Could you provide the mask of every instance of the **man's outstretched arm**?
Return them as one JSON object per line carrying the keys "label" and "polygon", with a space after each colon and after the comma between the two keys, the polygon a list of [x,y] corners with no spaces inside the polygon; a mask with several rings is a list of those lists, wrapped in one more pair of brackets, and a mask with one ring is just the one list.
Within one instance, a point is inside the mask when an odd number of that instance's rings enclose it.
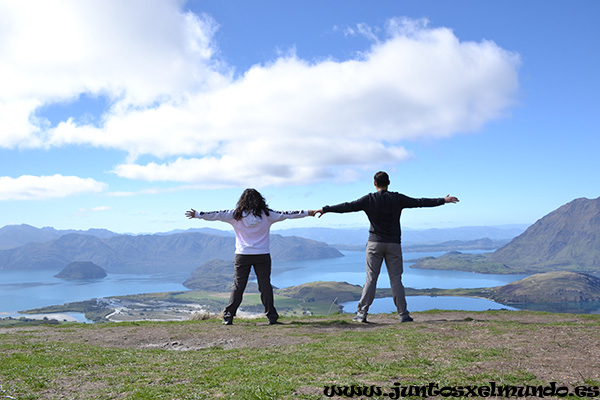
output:
{"label": "man's outstretched arm", "polygon": [[443,205],[447,203],[455,203],[459,202],[458,198],[448,195],[443,198],[414,198],[399,194],[401,202],[400,204],[402,208],[413,208],[430,207],[434,207]]}
{"label": "man's outstretched arm", "polygon": [[363,196],[363,197],[354,201],[350,202],[342,203],[332,206],[325,206],[315,211],[315,215],[318,215],[319,219],[323,214],[330,212],[339,213],[355,212],[360,211],[364,211],[368,196]]}

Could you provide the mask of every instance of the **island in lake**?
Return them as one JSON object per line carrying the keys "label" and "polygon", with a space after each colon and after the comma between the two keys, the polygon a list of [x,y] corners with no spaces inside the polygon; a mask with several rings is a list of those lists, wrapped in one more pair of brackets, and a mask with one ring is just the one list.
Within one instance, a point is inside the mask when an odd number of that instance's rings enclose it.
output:
{"label": "island in lake", "polygon": [[91,262],[87,261],[74,261],[69,264],[53,277],[68,280],[102,279],[106,277],[107,275],[106,271],[101,267]]}

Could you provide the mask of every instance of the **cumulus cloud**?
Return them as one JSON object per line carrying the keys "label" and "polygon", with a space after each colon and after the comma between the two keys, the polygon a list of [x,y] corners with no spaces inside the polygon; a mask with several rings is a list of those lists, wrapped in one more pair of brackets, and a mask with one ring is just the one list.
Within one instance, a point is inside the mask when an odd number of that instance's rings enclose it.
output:
{"label": "cumulus cloud", "polygon": [[[85,2],[65,0],[51,3],[34,2],[43,18],[30,15],[27,1],[0,5],[0,24],[3,28],[1,58],[8,61],[0,66],[0,147],[31,146],[44,147],[86,145],[126,151],[130,156],[113,170],[119,176],[130,179],[189,182],[210,187],[217,176],[221,185],[235,185],[251,183],[259,185],[298,184],[323,179],[341,179],[360,169],[394,165],[411,157],[410,141],[443,138],[478,130],[487,122],[503,115],[513,103],[518,87],[519,57],[489,41],[461,42],[449,28],[430,28],[425,20],[390,19],[384,29],[361,24],[349,31],[369,37],[372,45],[353,59],[308,61],[289,53],[234,76],[219,60],[214,34],[218,24],[209,17],[182,11],[180,1],[153,2],[151,8],[144,0],[123,2],[111,1]],[[69,119],[52,128],[32,117],[39,106],[74,97],[82,93],[103,94],[113,101],[98,126]],[[34,32],[22,27],[40,25]],[[55,11],[56,2],[64,6]]]}
{"label": "cumulus cloud", "polygon": [[189,91],[194,91],[224,77],[213,59],[212,35],[217,27],[209,17],[182,12],[180,1],[157,1],[150,3],[144,0],[116,1],[94,1],[62,0],[49,2],[42,0],[24,0],[17,2],[0,1],[0,57],[3,61],[0,65],[0,120],[1,125],[0,146],[38,146],[50,143],[41,121],[31,118],[38,107],[77,99],[81,93],[106,96],[113,100],[112,114],[126,114],[128,109],[148,106],[183,96]]}
{"label": "cumulus cloud", "polygon": [[90,178],[82,178],[74,176],[63,176],[58,174],[51,176],[36,176],[24,175],[17,178],[7,177],[0,177],[0,200],[35,200],[53,198],[59,198],[88,193],[96,193],[101,192],[107,189],[107,185]]}

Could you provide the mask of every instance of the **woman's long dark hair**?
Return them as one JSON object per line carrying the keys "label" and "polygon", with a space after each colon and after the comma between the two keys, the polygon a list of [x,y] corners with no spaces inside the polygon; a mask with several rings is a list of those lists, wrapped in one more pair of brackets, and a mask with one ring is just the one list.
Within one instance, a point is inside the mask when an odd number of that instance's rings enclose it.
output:
{"label": "woman's long dark hair", "polygon": [[243,213],[245,212],[253,214],[258,217],[261,217],[263,212],[268,216],[269,214],[269,209],[264,198],[257,190],[253,189],[246,189],[242,194],[240,198],[234,211],[233,216],[235,220],[239,220],[243,217]]}

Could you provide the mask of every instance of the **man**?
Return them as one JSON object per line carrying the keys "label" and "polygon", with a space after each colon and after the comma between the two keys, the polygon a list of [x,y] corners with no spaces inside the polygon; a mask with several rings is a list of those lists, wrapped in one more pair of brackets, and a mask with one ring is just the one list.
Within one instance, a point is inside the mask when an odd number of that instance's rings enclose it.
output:
{"label": "man", "polygon": [[315,212],[320,217],[327,212],[344,213],[349,212],[364,211],[370,222],[369,236],[366,251],[366,261],[367,273],[366,280],[358,306],[356,315],[353,320],[359,322],[367,322],[367,314],[375,296],[377,281],[383,260],[388,270],[394,303],[397,308],[399,317],[401,322],[409,322],[413,321],[407,309],[404,287],[402,283],[403,263],[401,245],[401,237],[400,218],[402,210],[406,208],[425,207],[432,207],[442,205],[446,203],[458,203],[458,199],[449,195],[444,198],[429,198],[415,199],[396,192],[389,192],[388,187],[390,183],[388,173],[380,171],[374,175],[374,184],[377,191],[352,202],[343,203],[332,206],[326,206]]}

